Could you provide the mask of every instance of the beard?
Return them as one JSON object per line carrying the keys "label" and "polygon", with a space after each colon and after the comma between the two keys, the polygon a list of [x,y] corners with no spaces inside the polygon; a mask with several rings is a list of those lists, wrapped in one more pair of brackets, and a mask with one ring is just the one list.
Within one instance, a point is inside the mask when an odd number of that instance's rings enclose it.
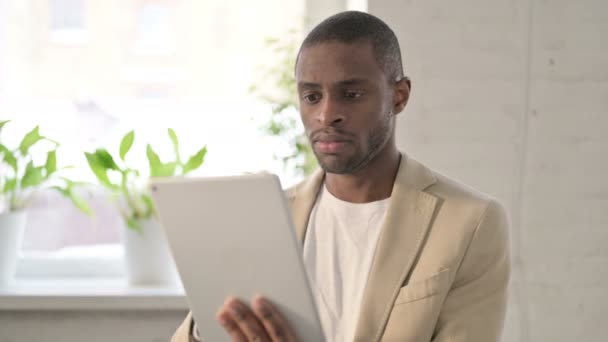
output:
{"label": "beard", "polygon": [[[325,172],[337,174],[350,174],[354,173],[368,165],[383,149],[392,136],[394,128],[394,116],[388,113],[377,126],[373,127],[367,134],[364,146],[360,146],[354,145],[355,151],[347,155],[327,155],[320,153],[313,147],[313,151],[320,166]],[[344,134],[344,132],[336,129],[335,132]]]}

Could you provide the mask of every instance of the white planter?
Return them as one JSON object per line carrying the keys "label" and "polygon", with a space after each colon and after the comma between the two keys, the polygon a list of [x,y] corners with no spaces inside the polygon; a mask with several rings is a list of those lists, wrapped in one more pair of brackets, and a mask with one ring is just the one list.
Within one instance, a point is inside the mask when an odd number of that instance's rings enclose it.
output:
{"label": "white planter", "polygon": [[160,224],[157,220],[150,219],[141,222],[141,232],[136,231],[128,228],[123,229],[123,242],[126,271],[129,284],[135,286],[163,286],[174,287],[180,284],[174,261],[171,255],[165,235]]}
{"label": "white planter", "polygon": [[18,253],[21,246],[27,217],[25,211],[19,211],[0,214],[0,287],[5,287],[9,285],[13,282],[15,277]]}

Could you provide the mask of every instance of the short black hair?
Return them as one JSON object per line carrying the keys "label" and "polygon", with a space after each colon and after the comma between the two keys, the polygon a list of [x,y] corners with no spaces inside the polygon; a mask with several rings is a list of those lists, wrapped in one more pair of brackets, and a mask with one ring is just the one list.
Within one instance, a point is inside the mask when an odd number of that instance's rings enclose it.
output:
{"label": "short black hair", "polygon": [[346,11],[334,15],[324,20],[311,30],[306,37],[303,42],[298,53],[298,58],[303,49],[321,43],[332,41],[347,43],[364,42],[369,41],[372,45],[373,53],[376,60],[379,65],[383,70],[388,78],[394,80],[401,79],[404,75],[400,49],[397,37],[391,28],[384,22],[380,19],[370,14],[357,11]]}

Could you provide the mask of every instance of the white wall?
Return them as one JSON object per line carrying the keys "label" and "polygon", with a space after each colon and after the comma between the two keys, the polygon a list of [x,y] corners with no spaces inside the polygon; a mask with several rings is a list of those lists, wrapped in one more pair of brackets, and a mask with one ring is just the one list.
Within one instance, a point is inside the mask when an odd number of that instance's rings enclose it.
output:
{"label": "white wall", "polygon": [[608,314],[608,247],[608,134],[608,2],[600,0],[571,1],[565,0],[476,0],[455,2],[432,0],[369,0],[369,12],[383,18],[396,31],[401,43],[406,71],[414,81],[411,103],[400,119],[398,130],[399,147],[438,170],[498,197],[510,208],[512,219],[512,247],[514,266],[512,292],[504,342],[548,341],[600,341],[608,337],[608,325],[601,322]]}
{"label": "white wall", "polygon": [[305,14],[304,23],[306,28],[311,28],[323,20],[327,17],[335,13],[340,12],[346,9],[348,5],[349,0],[305,0]]}

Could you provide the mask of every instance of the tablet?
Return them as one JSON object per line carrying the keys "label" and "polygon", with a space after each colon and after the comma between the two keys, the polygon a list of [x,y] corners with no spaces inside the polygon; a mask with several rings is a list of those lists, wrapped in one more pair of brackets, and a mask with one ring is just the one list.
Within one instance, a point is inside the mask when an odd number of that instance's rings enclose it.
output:
{"label": "tablet", "polygon": [[186,294],[187,300],[203,341],[230,341],[228,335],[216,320],[216,313],[228,296],[233,295],[249,304],[254,295],[260,294],[271,300],[285,316],[301,341],[319,342],[325,340],[303,263],[301,245],[297,239],[289,208],[278,177],[272,174],[250,174],[248,175],[221,177],[152,179],[149,184],[152,198],[169,243]]}

